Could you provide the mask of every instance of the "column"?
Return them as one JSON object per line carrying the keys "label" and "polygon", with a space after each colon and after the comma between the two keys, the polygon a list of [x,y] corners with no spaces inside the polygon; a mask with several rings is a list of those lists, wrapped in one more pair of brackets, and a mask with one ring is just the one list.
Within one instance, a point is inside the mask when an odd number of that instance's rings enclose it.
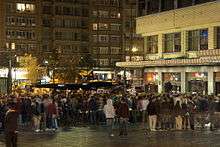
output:
{"label": "column", "polygon": [[162,55],[163,51],[163,34],[159,34],[158,37],[158,55],[161,59],[162,57],[163,53]]}
{"label": "column", "polygon": [[215,45],[215,30],[213,26],[211,27],[209,27],[208,30],[208,49],[215,49],[216,48]]}
{"label": "column", "polygon": [[163,85],[162,76],[162,72],[159,71],[158,74],[158,93],[162,93],[163,91]]}
{"label": "column", "polygon": [[208,93],[209,95],[214,93],[214,74],[212,70],[210,71],[208,71]]}
{"label": "column", "polygon": [[147,36],[144,36],[144,47],[143,45],[144,49],[143,51],[144,53],[144,60],[146,60],[146,56],[147,44]]}
{"label": "column", "polygon": [[187,72],[183,71],[181,73],[181,93],[186,93],[186,87],[187,89],[186,83],[187,85],[186,81],[187,83],[186,78],[186,73]]}
{"label": "column", "polygon": [[187,43],[187,32],[186,31],[182,31],[181,34],[181,53],[185,55],[186,53],[186,51],[188,47],[186,41]]}

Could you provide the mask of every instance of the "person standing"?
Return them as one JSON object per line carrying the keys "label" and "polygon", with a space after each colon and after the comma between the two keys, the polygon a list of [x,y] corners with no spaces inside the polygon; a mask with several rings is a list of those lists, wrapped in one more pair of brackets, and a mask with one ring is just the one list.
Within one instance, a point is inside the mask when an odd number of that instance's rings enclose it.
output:
{"label": "person standing", "polygon": [[126,102],[125,98],[122,98],[120,103],[119,106],[118,111],[119,119],[120,127],[119,125],[120,131],[120,132],[119,136],[123,136],[121,135],[127,136],[128,132],[127,134],[127,127],[129,116],[129,108],[127,103]]}
{"label": "person standing", "polygon": [[39,105],[38,101],[34,100],[36,101],[32,103],[32,109],[33,119],[35,132],[39,132],[40,130],[40,123],[41,119],[40,110],[40,103]]}
{"label": "person standing", "polygon": [[177,101],[175,107],[174,105],[175,117],[175,129],[178,130],[182,130],[182,108],[179,101]]}
{"label": "person standing", "polygon": [[154,97],[150,102],[147,108],[148,113],[149,117],[149,129],[152,131],[156,131],[157,117],[156,103],[156,99]]}
{"label": "person standing", "polygon": [[108,98],[107,103],[104,107],[104,110],[103,108],[106,118],[106,120],[108,128],[108,132],[111,137],[112,137],[114,136],[113,131],[113,124],[115,115],[115,111],[114,107],[112,103],[112,101],[113,100],[109,99]]}
{"label": "person standing", "polygon": [[6,143],[6,147],[17,147],[17,128],[18,114],[16,110],[16,104],[12,102],[11,102],[9,106],[9,110],[6,113],[4,124],[5,124],[5,135]]}

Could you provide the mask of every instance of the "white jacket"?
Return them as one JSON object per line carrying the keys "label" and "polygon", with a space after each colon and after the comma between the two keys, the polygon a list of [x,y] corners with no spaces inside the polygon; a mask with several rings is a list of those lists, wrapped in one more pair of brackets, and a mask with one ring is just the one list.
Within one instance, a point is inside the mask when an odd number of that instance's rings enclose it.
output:
{"label": "white jacket", "polygon": [[112,103],[112,101],[113,100],[109,99],[107,100],[107,104],[105,105],[103,110],[107,119],[110,118],[114,118],[115,116],[115,111],[114,107]]}

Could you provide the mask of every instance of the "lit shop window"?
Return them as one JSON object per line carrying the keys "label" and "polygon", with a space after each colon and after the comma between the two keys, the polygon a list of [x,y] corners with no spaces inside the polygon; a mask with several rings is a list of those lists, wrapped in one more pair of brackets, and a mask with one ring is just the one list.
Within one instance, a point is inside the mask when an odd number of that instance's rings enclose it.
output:
{"label": "lit shop window", "polygon": [[34,12],[35,8],[35,5],[33,4],[27,4],[21,3],[17,3],[16,6],[17,11],[22,12],[26,11],[27,12]]}
{"label": "lit shop window", "polygon": [[98,28],[98,27],[97,23],[94,23],[93,26],[93,30],[97,30]]}

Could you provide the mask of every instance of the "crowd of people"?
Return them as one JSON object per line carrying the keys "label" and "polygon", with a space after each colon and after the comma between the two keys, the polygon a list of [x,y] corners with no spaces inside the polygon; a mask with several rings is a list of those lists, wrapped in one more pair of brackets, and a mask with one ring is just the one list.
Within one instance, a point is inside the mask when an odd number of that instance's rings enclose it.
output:
{"label": "crowd of people", "polygon": [[218,128],[220,124],[218,122],[220,119],[220,104],[219,97],[211,95],[210,96],[198,95],[175,94],[169,93],[163,94],[159,94],[137,93],[136,95],[115,93],[105,94],[99,94],[92,91],[77,92],[73,91],[68,93],[56,93],[40,95],[32,95],[28,94],[20,95],[2,95],[0,99],[0,129],[4,131],[6,113],[10,107],[10,104],[15,104],[15,109],[18,114],[18,125],[25,128],[29,127],[33,130],[37,132],[51,130],[55,131],[60,127],[68,127],[80,125],[98,125],[107,124],[109,135],[114,137],[113,130],[113,126],[118,124],[120,135],[127,135],[127,128],[129,123],[144,125],[146,129],[151,131],[164,130],[186,130],[190,129],[193,130],[198,127],[203,128],[208,126],[212,129]]}

